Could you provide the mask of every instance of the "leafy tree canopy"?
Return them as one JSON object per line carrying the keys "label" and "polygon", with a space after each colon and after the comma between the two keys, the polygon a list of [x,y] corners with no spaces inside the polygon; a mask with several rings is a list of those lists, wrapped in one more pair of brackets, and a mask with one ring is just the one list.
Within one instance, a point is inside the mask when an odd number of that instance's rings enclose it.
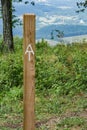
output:
{"label": "leafy tree canopy", "polygon": [[77,5],[79,9],[80,10],[76,11],[77,13],[82,12],[84,12],[87,7],[87,0],[85,0],[81,2],[77,2]]}

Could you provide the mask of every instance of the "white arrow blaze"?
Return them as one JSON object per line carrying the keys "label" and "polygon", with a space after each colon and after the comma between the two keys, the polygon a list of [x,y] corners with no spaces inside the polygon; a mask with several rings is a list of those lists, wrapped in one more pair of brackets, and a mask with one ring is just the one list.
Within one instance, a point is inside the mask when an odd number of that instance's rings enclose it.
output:
{"label": "white arrow blaze", "polygon": [[30,62],[31,58],[30,59],[31,52],[34,56],[34,52],[30,43],[27,47],[26,51],[25,52],[26,55],[28,52],[28,59]]}

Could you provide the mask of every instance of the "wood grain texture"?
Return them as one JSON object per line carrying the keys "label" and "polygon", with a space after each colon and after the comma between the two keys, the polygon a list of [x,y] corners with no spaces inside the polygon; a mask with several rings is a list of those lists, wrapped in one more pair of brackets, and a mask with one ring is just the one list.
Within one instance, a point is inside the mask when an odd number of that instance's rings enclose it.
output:
{"label": "wood grain texture", "polygon": [[24,43],[23,47],[24,51],[24,121],[23,130],[35,130],[35,115],[34,111],[35,97],[35,55],[32,54],[30,55],[31,59],[29,62],[28,58],[28,54],[25,54],[26,49],[29,44],[31,44],[32,48],[35,54],[35,15],[33,14],[25,14],[23,17],[23,21],[24,27],[23,25],[24,32],[23,37],[24,35],[24,41],[23,41]]}

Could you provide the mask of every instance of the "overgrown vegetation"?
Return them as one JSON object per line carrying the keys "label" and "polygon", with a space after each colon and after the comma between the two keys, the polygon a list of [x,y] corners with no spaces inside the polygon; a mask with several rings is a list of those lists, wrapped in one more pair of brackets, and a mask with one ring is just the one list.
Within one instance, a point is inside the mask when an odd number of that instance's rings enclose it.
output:
{"label": "overgrown vegetation", "polygon": [[[87,123],[86,125],[87,117],[85,116],[87,113],[87,59],[87,45],[86,41],[83,41],[83,43],[61,44],[59,44],[53,47],[49,46],[43,39],[42,42],[36,44],[36,99],[36,124],[37,130],[74,130],[72,129],[79,130],[86,130],[87,128]],[[13,129],[18,130],[22,130],[23,112],[23,89],[22,91],[23,85],[23,60],[22,43],[22,39],[16,38],[15,39],[15,51],[12,53],[1,52],[0,55],[0,109],[0,129],[3,130],[11,130]],[[49,125],[50,120],[52,122],[52,126]],[[1,45],[0,43],[0,47],[1,49]],[[82,113],[83,115],[80,114]]]}
{"label": "overgrown vegetation", "polygon": [[52,47],[48,46],[44,41],[42,43],[38,44],[37,43],[36,60],[36,85],[39,90],[50,89],[55,89],[56,92],[61,95],[62,94],[66,94],[64,95],[82,92],[87,90],[87,64],[87,45],[86,43],[80,44],[82,43],[76,43],[65,45],[61,44],[54,47]]}

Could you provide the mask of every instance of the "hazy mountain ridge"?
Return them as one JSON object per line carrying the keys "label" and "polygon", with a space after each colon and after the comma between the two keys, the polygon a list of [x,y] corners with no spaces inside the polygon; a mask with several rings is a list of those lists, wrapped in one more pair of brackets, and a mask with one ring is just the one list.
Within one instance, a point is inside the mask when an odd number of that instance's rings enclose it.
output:
{"label": "hazy mountain ridge", "polygon": [[[64,36],[73,36],[87,34],[86,27],[87,29],[87,17],[86,12],[84,13],[77,14],[76,11],[78,9],[76,5],[76,2],[81,0],[73,0],[75,1],[69,0],[62,0],[64,1],[59,0],[55,0],[55,2],[52,1],[54,0],[35,0],[35,6],[29,5],[31,4],[26,4],[26,5],[22,3],[16,3],[12,4],[14,5],[16,10],[15,15],[17,15],[22,21],[23,15],[23,14],[28,13],[32,13],[36,14],[36,35],[37,39],[42,37],[48,39],[46,38],[50,38],[50,34],[52,30],[58,29],[62,31],[64,31]],[[14,35],[17,35],[22,36],[22,26],[16,26],[18,27],[14,28]],[[2,33],[2,25],[0,21],[0,29]]]}

